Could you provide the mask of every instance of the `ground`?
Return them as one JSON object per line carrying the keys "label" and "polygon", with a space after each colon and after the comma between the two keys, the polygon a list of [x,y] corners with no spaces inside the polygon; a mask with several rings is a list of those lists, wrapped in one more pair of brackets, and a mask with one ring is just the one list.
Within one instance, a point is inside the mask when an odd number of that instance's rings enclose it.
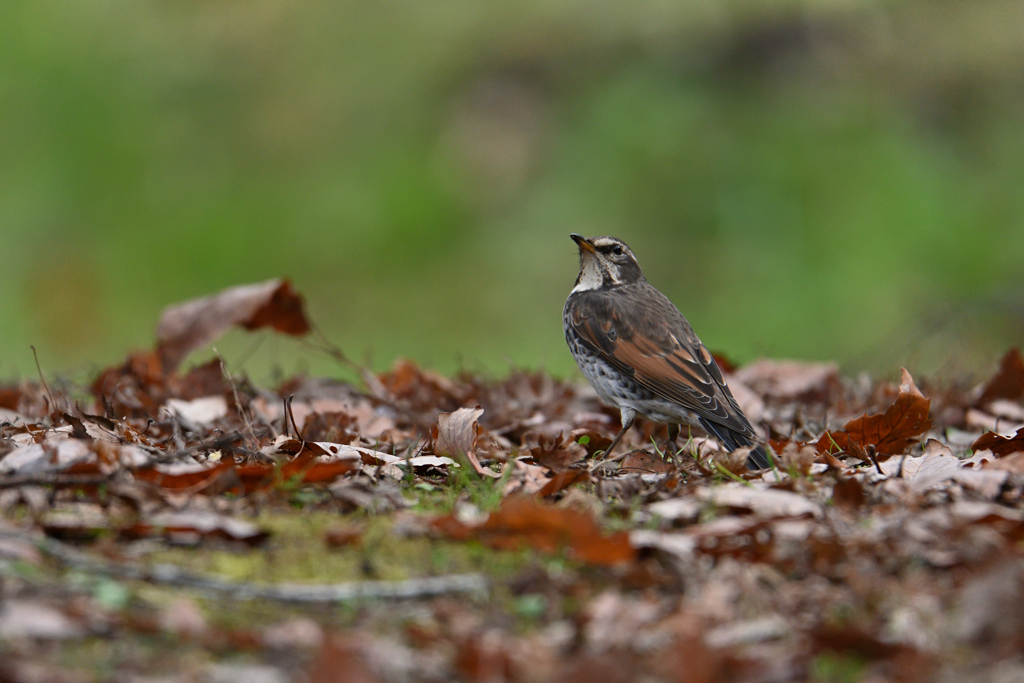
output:
{"label": "ground", "polygon": [[258,386],[217,359],[182,372],[183,358],[233,324],[303,335],[309,330],[300,301],[286,283],[274,282],[169,310],[159,324],[158,345],[98,374],[88,387],[41,379],[0,387],[0,681],[567,681],[829,681],[1009,681],[1024,678],[1024,620],[1018,608],[1024,593],[1024,362],[1011,350],[988,382],[973,388],[945,378],[849,379],[829,364],[763,360],[737,369],[720,359],[737,400],[771,447],[773,468],[749,473],[744,452],[728,453],[696,431],[667,451],[665,426],[641,422],[624,440],[630,455],[612,467],[602,466],[603,451],[620,425],[589,387],[536,372],[514,372],[503,378],[439,375],[402,360],[379,376],[358,367],[337,348],[324,348],[359,379],[290,378],[271,388]]}

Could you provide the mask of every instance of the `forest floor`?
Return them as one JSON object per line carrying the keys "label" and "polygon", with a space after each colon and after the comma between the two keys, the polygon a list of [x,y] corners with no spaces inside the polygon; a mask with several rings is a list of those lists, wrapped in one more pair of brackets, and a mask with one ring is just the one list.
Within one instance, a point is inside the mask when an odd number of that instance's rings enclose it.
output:
{"label": "forest floor", "polygon": [[155,350],[136,353],[82,387],[54,380],[0,385],[0,682],[301,682],[535,681],[723,683],[733,681],[1024,681],[1024,363],[1015,349],[980,387],[903,375],[895,382],[843,377],[834,364],[763,360],[738,368],[719,358],[736,399],[772,447],[772,469],[747,472],[745,452],[727,453],[702,434],[690,433],[667,452],[665,426],[639,422],[619,448],[630,455],[607,467],[600,458],[620,424],[590,388],[535,372],[513,372],[502,380],[468,375],[447,378],[403,360],[381,375],[360,368],[323,340],[315,343],[358,375],[359,382],[295,376],[272,388],[259,387],[219,359],[179,372],[183,359],[233,326],[310,335],[301,299],[284,281],[232,289],[164,311]]}

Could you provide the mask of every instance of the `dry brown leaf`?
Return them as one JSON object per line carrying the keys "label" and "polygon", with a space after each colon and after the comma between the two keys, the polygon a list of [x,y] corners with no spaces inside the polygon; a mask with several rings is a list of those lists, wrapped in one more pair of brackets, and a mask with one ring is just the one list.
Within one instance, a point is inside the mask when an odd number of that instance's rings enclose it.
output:
{"label": "dry brown leaf", "polygon": [[134,472],[135,478],[155,485],[165,490],[176,492],[190,492],[209,491],[212,487],[216,492],[241,489],[246,494],[287,483],[298,482],[311,484],[318,483],[328,483],[347,473],[359,470],[361,465],[358,461],[346,460],[325,463],[316,461],[316,456],[307,454],[290,460],[279,467],[268,465],[255,465],[237,466],[233,463],[225,463],[200,470],[182,473],[168,473],[155,468],[143,468]]}
{"label": "dry brown leaf", "polygon": [[1014,436],[1010,437],[1005,437],[993,432],[989,432],[984,434],[970,445],[973,451],[990,450],[995,455],[999,457],[1004,457],[1014,453],[1024,451],[1024,428],[1018,430]]}
{"label": "dry brown leaf", "polygon": [[491,547],[502,549],[516,549],[526,546],[545,552],[555,552],[565,547],[575,559],[597,565],[615,565],[631,561],[635,556],[635,550],[629,540],[628,534],[621,532],[605,535],[591,516],[579,511],[544,505],[531,497],[514,495],[504,499],[499,510],[490,514],[483,524],[475,526],[465,524],[452,515],[436,519],[431,525],[436,531],[458,540],[474,538]]}
{"label": "dry brown leaf", "polygon": [[0,386],[0,408],[14,412],[18,412],[22,394],[21,389],[17,387],[5,386]]}
{"label": "dry brown leaf", "polygon": [[[579,444],[573,439],[567,440],[561,432],[556,438],[543,435],[539,437],[538,445],[530,449],[530,454],[537,463],[556,472],[561,472],[567,470],[574,464],[581,461],[587,456],[590,443],[585,446]],[[608,444],[612,443],[608,439]]]}
{"label": "dry brown leaf", "polygon": [[734,374],[738,379],[760,395],[781,399],[792,399],[816,397],[823,398],[839,385],[838,365],[828,363],[811,363],[762,359],[741,368]]}
{"label": "dry brown leaf", "polygon": [[299,336],[308,333],[311,327],[305,314],[302,296],[295,291],[288,280],[275,279],[262,283],[236,286],[217,293],[171,306],[162,313],[157,329],[157,350],[166,372],[171,373],[190,352],[216,340],[232,327],[237,326],[250,330],[268,327],[290,335]]}
{"label": "dry brown leaf", "polygon": [[904,368],[900,392],[895,402],[881,415],[865,415],[848,422],[842,431],[825,433],[815,445],[819,453],[829,452],[836,447],[859,456],[862,451],[870,446],[876,450],[880,460],[905,452],[918,438],[933,426],[929,415],[930,401],[921,394],[909,373]]}
{"label": "dry brown leaf", "polygon": [[857,479],[852,477],[841,477],[836,482],[833,488],[832,499],[833,503],[838,507],[850,511],[854,511],[860,508],[864,502],[865,496],[863,484]]}
{"label": "dry brown leaf", "polygon": [[1012,348],[1005,355],[1001,361],[1000,368],[984,387],[975,405],[982,406],[996,399],[1017,399],[1024,396],[1024,359],[1019,348]]}
{"label": "dry brown leaf", "polygon": [[480,465],[479,455],[503,458],[504,454],[500,449],[492,436],[478,424],[479,419],[484,411],[481,407],[471,408],[461,408],[451,413],[441,413],[438,417],[438,421],[432,430],[434,445],[434,453],[439,456],[447,456],[467,464],[476,472],[482,476],[498,478],[502,475]]}
{"label": "dry brown leaf", "polygon": [[589,472],[585,469],[571,469],[564,471],[555,473],[553,477],[549,480],[539,492],[539,495],[545,497],[561,491],[576,483],[585,482],[589,481]]}
{"label": "dry brown leaf", "polygon": [[437,432],[434,443],[434,452],[438,455],[459,458],[473,451],[476,446],[478,422],[484,411],[481,407],[473,408],[461,408],[451,413],[443,413],[439,415],[436,428]]}
{"label": "dry brown leaf", "polygon": [[621,464],[622,469],[648,474],[653,473],[658,474],[673,473],[677,471],[676,467],[670,463],[644,450],[637,449],[627,453]]}
{"label": "dry brown leaf", "polygon": [[336,637],[332,637],[327,639],[318,657],[314,663],[307,677],[308,683],[375,683],[379,680],[369,666],[363,653],[364,648],[353,641]]}

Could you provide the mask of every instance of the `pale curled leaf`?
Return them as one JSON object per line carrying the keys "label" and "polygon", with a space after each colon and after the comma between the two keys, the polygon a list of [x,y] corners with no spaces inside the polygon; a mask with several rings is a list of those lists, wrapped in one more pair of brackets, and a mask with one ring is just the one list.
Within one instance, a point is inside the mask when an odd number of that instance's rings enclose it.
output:
{"label": "pale curled leaf", "polygon": [[233,287],[214,294],[174,305],[164,310],[157,327],[157,349],[166,372],[172,372],[190,352],[216,340],[232,327],[239,326],[249,330],[270,327],[284,333],[297,336],[306,334],[312,328],[304,312],[303,298],[292,287],[288,280],[274,279],[267,282]]}
{"label": "pale curled leaf", "polygon": [[196,399],[189,401],[171,398],[167,401],[166,406],[169,411],[196,425],[205,426],[212,423],[228,414],[228,405],[224,396],[216,395]]}
{"label": "pale curled leaf", "polygon": [[41,602],[22,600],[6,600],[0,608],[0,640],[26,639],[58,640],[85,636],[85,631],[81,626],[66,616],[63,612]]}
{"label": "pale curled leaf", "polygon": [[900,394],[906,393],[923,398],[923,395],[918,388],[917,388],[911,375],[906,368],[901,368]]}
{"label": "pale curled leaf", "polygon": [[697,498],[723,508],[737,508],[749,510],[757,517],[762,519],[809,516],[819,519],[822,515],[821,507],[804,496],[787,491],[771,489],[762,489],[740,484],[729,483],[718,487],[703,487],[696,492]]}
{"label": "pale curled leaf", "polygon": [[481,465],[478,456],[478,452],[485,455],[498,455],[500,451],[492,436],[477,423],[484,410],[478,407],[477,408],[461,408],[451,413],[441,413],[438,417],[438,422],[434,429],[434,453],[439,456],[447,456],[466,463],[478,474],[498,479],[501,475]]}
{"label": "pale curled leaf", "polygon": [[461,408],[451,413],[442,413],[438,416],[437,431],[434,449],[436,455],[447,456],[458,458],[472,452],[475,448],[477,437],[477,422],[484,412],[482,408]]}
{"label": "pale curled leaf", "polygon": [[960,461],[952,455],[948,455],[939,451],[934,451],[919,457],[894,457],[880,464],[880,468],[885,475],[892,476],[898,476],[910,484],[915,491],[922,492],[939,483],[952,478],[960,468]]}

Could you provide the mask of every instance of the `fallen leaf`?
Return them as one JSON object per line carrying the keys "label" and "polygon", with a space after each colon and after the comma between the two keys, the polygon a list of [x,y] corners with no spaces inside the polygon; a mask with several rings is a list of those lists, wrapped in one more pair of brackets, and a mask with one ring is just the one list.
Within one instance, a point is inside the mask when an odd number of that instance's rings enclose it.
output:
{"label": "fallen leaf", "polygon": [[213,512],[203,511],[190,512],[186,511],[153,515],[142,522],[129,527],[120,528],[118,532],[122,537],[134,540],[145,538],[161,538],[174,545],[196,545],[205,539],[217,539],[240,542],[252,547],[260,544],[268,538],[270,533],[245,520],[236,519]]}
{"label": "fallen leaf", "polygon": [[228,405],[225,397],[217,395],[200,398],[189,401],[171,398],[167,401],[166,406],[169,411],[194,424],[202,426],[208,425],[228,415]]}
{"label": "fallen leaf", "polygon": [[512,474],[503,491],[503,495],[509,495],[513,493],[528,494],[535,494],[542,490],[549,481],[548,475],[551,470],[538,465],[532,465],[516,458],[512,463],[514,468]]}
{"label": "fallen leaf", "polygon": [[1004,436],[1011,436],[1017,431],[1024,428],[1024,424],[1014,420],[1006,420],[984,411],[972,408],[967,411],[965,417],[965,422],[968,427],[975,429],[986,431],[991,431]]}
{"label": "fallen leaf", "polygon": [[455,461],[450,458],[439,456],[422,455],[413,457],[406,459],[402,459],[395,464],[402,466],[407,463],[412,467],[436,467],[459,466]]}
{"label": "fallen leaf", "polygon": [[296,457],[279,466],[259,464],[255,465],[237,466],[233,463],[224,463],[211,467],[178,473],[168,472],[154,466],[134,471],[135,478],[166,490],[178,492],[189,490],[194,493],[215,487],[219,491],[235,489],[240,486],[245,494],[287,483],[328,483],[347,473],[359,470],[362,463],[349,459],[327,462],[318,462],[315,455],[305,454]]}
{"label": "fallen leaf", "polygon": [[696,492],[695,497],[720,508],[746,511],[761,519],[804,517],[820,518],[822,514],[821,506],[803,496],[789,491],[770,489],[762,489],[737,483],[730,483],[715,487],[703,487]]}
{"label": "fallen leaf", "polygon": [[[1024,474],[1024,451],[1020,451],[991,462],[984,465],[985,469],[993,469],[1006,471],[1012,474]],[[984,453],[990,453],[988,450]]]}
{"label": "fallen leaf", "polygon": [[236,467],[235,471],[247,493],[287,483],[328,483],[347,473],[360,470],[361,464],[350,460],[345,460],[330,462],[317,462],[313,455],[301,455],[277,467],[266,465],[252,465]]}
{"label": "fallen leaf", "polygon": [[177,491],[191,490],[196,492],[206,488],[223,478],[232,484],[236,483],[238,478],[234,476],[234,463],[223,463],[213,467],[197,469],[181,473],[168,472],[161,468],[151,467],[140,469],[133,473],[135,479],[154,485],[166,490]]}
{"label": "fallen leaf", "polygon": [[513,680],[512,660],[500,633],[492,631],[467,638],[460,643],[454,661],[455,668],[460,675],[460,679],[470,683],[490,683],[494,681],[504,681]]}
{"label": "fallen leaf", "polygon": [[20,388],[8,386],[0,386],[0,408],[16,413],[19,411],[19,407],[21,400],[22,392]]}
{"label": "fallen leaf", "polygon": [[539,495],[543,497],[550,496],[567,488],[576,483],[589,481],[589,474],[587,470],[583,469],[573,469],[560,472],[556,472],[552,478],[540,489]]}
{"label": "fallen leaf", "polygon": [[989,500],[994,500],[999,496],[1010,475],[1008,471],[993,468],[979,469],[967,469],[961,468],[954,473],[951,478],[965,488],[973,490]]}
{"label": "fallen leaf", "polygon": [[819,453],[831,452],[832,448],[837,447],[841,450],[854,449],[858,452],[872,446],[880,456],[879,461],[904,452],[923,434],[933,427],[929,414],[930,400],[924,397],[915,385],[909,373],[904,369],[899,394],[895,402],[881,415],[866,415],[848,422],[842,431],[825,433],[815,445]]}
{"label": "fallen leaf", "polygon": [[436,455],[447,456],[466,463],[478,474],[499,479],[500,474],[482,466],[477,454],[492,457],[502,453],[493,438],[480,426],[478,422],[484,411],[481,407],[471,408],[461,408],[451,413],[441,413],[431,433],[434,443],[434,451]]}
{"label": "fallen leaf", "polygon": [[26,474],[53,473],[62,471],[76,463],[95,461],[95,454],[86,442],[76,439],[48,439],[42,443],[36,443],[15,449],[0,460],[0,474]]}
{"label": "fallen leaf", "polygon": [[591,516],[573,509],[563,509],[541,504],[531,497],[514,495],[503,500],[499,510],[491,513],[482,525],[466,525],[451,514],[433,521],[432,526],[436,531],[460,541],[474,538],[491,547],[510,550],[527,547],[550,553],[565,547],[576,560],[599,565],[615,565],[631,561],[635,556],[635,550],[629,541],[628,533],[619,532],[605,536]]}
{"label": "fallen leaf", "polygon": [[46,640],[61,640],[85,636],[84,630],[62,612],[44,603],[32,601],[9,599],[0,604],[0,640],[9,640],[26,638]]}
{"label": "fallen leaf", "polygon": [[762,359],[743,367],[734,374],[739,380],[759,394],[779,399],[792,399],[816,397],[825,399],[840,383],[837,365],[829,363],[810,363]]}
{"label": "fallen leaf", "polygon": [[692,496],[670,498],[647,505],[647,510],[651,513],[666,521],[693,521],[697,519],[704,505]]}
{"label": "fallen leaf", "polygon": [[913,489],[921,492],[942,481],[952,478],[961,467],[960,461],[956,457],[939,452],[932,452],[919,457],[891,458],[880,465],[881,472],[889,476],[898,476],[909,483]]}
{"label": "fallen leaf", "polygon": [[836,482],[833,488],[832,500],[837,507],[850,511],[854,511],[860,508],[864,502],[865,496],[864,487],[860,480],[852,477],[840,477]]}
{"label": "fallen leaf", "polygon": [[696,547],[696,541],[692,536],[681,533],[664,533],[642,529],[630,531],[630,541],[633,546],[638,549],[650,548],[659,550],[679,559],[688,560],[693,558]]}
{"label": "fallen leaf", "polygon": [[289,335],[300,336],[308,333],[311,328],[304,311],[303,299],[292,287],[288,280],[275,279],[262,283],[232,287],[215,294],[171,306],[162,313],[157,329],[157,350],[165,372],[172,372],[190,352],[216,340],[234,325],[250,330],[269,327]]}
{"label": "fallen leaf", "polygon": [[971,450],[976,451],[989,450],[998,457],[1004,457],[1014,453],[1024,451],[1024,428],[1020,428],[1013,437],[1005,437],[993,432],[989,432],[984,434],[973,443],[971,445]]}
{"label": "fallen leaf", "polygon": [[637,449],[627,453],[621,464],[620,469],[659,474],[672,473],[677,471],[676,467],[670,463],[644,450]]}
{"label": "fallen leaf", "polygon": [[1024,406],[1017,402],[1001,399],[996,399],[987,404],[986,408],[988,412],[997,417],[1018,422],[1024,422]]}
{"label": "fallen leaf", "polygon": [[999,370],[986,384],[974,405],[982,406],[996,399],[1017,399],[1024,396],[1024,359],[1019,348],[1012,348],[1004,356],[1001,361]]}
{"label": "fallen leaf", "polygon": [[336,637],[330,637],[325,642],[307,677],[309,683],[374,683],[378,680],[367,663],[359,647],[353,642]]}
{"label": "fallen leaf", "polygon": [[[597,453],[605,451],[607,447],[611,445],[612,439],[596,430],[589,428],[580,428],[570,431],[568,442],[582,446],[588,455],[593,456]],[[563,434],[559,432],[559,438]]]}
{"label": "fallen leaf", "polygon": [[[587,436],[587,445],[582,445],[572,439],[566,439],[564,434],[560,433],[556,436],[539,435],[538,444],[530,449],[529,453],[535,462],[556,472],[566,471],[574,464],[581,461],[588,455],[590,446],[593,442],[587,434],[581,434],[579,438]],[[608,445],[612,442],[607,439]]]}
{"label": "fallen leaf", "polygon": [[103,411],[107,417],[147,417],[156,415],[159,408],[171,394],[162,360],[155,351],[133,353],[123,364],[109,368],[99,373],[90,387],[93,394],[104,407]]}

